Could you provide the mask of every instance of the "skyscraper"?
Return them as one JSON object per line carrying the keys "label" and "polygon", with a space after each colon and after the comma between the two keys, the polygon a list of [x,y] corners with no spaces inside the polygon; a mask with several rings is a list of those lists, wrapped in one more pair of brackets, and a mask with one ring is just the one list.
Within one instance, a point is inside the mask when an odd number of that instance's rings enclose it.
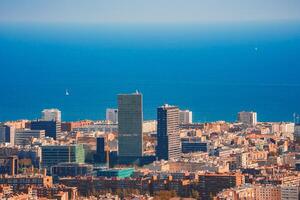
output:
{"label": "skyscraper", "polygon": [[192,122],[192,111],[186,110],[181,110],[179,111],[179,115],[180,123],[183,124],[191,124]]}
{"label": "skyscraper", "polygon": [[163,159],[165,160],[176,159],[180,157],[181,153],[180,137],[179,132],[179,111],[178,107],[174,106],[171,106],[166,104],[162,106],[157,109],[157,144],[156,153],[157,157],[159,160]]}
{"label": "skyscraper", "polygon": [[118,95],[118,140],[118,144],[119,156],[120,160],[131,162],[136,160],[143,156],[143,115],[142,98],[142,94],[138,93],[130,94],[122,94]]}
{"label": "skyscraper", "polygon": [[105,163],[107,158],[106,159],[105,143],[105,138],[103,137],[99,137],[97,138],[96,147],[96,153],[95,158],[94,160],[98,163]]}
{"label": "skyscraper", "polygon": [[42,120],[47,121],[59,121],[60,123],[61,119],[61,111],[57,109],[53,109],[55,108],[51,109],[44,109],[42,112]]}
{"label": "skyscraper", "polygon": [[13,145],[14,145],[15,135],[15,128],[11,126],[3,125],[0,124],[0,143],[9,143]]}
{"label": "skyscraper", "polygon": [[118,123],[118,109],[115,109],[110,108],[106,109],[106,120],[110,121],[114,123]]}
{"label": "skyscraper", "polygon": [[255,112],[249,112],[241,111],[243,112],[239,112],[238,115],[238,122],[240,122],[250,126],[255,126],[257,123],[257,113]]}

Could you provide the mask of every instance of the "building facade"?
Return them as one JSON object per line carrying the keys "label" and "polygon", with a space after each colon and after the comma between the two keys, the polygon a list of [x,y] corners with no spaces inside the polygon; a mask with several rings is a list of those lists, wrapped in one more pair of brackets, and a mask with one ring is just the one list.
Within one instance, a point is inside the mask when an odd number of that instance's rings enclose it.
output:
{"label": "building facade", "polygon": [[121,160],[133,162],[143,156],[143,107],[142,94],[138,93],[132,94],[122,94],[118,95],[118,147],[120,161]]}
{"label": "building facade", "polygon": [[192,116],[192,111],[186,110],[180,110],[179,112],[179,116],[180,124],[191,124],[193,123]]}
{"label": "building facade", "polygon": [[294,132],[294,141],[296,141],[299,145],[300,141],[300,123],[295,123]]}
{"label": "building facade", "polygon": [[241,111],[243,112],[239,112],[238,115],[238,122],[251,126],[255,126],[257,123],[257,113],[255,112],[249,112]]}
{"label": "building facade", "polygon": [[0,124],[0,143],[9,143],[13,145],[14,145],[15,129],[15,128],[11,126],[3,125]]}
{"label": "building facade", "polygon": [[45,136],[47,137],[51,137],[55,139],[58,137],[61,132],[61,122],[57,121],[44,121],[38,120],[36,121],[32,121],[30,125],[30,129],[33,130],[45,130]]}
{"label": "building facade", "polygon": [[181,144],[179,132],[179,111],[178,107],[174,106],[171,106],[166,104],[162,106],[157,109],[157,144],[156,153],[157,157],[159,160],[164,159],[164,160],[175,159],[179,158],[181,154]]}
{"label": "building facade", "polygon": [[98,137],[96,143],[97,143],[96,146],[96,154],[94,158],[95,162],[98,163],[105,163],[107,158],[106,157],[105,142],[105,138],[103,137]]}
{"label": "building facade", "polygon": [[60,163],[67,163],[65,162],[72,163],[84,163],[85,159],[85,155],[83,145],[81,144],[75,144],[73,145],[48,145],[42,146],[42,167],[46,168],[49,172],[51,168],[51,167]]}
{"label": "building facade", "polygon": [[61,111],[57,109],[53,109],[55,108],[51,109],[44,109],[41,114],[42,114],[42,120],[45,121],[57,121],[61,122]]}
{"label": "building facade", "polygon": [[116,124],[117,122],[118,124],[118,109],[109,108],[107,109],[106,110],[106,120]]}
{"label": "building facade", "polygon": [[20,129],[16,131],[15,138],[15,145],[27,145],[31,144],[31,140],[34,138],[39,139],[44,139],[45,137],[45,130],[36,130],[24,129]]}

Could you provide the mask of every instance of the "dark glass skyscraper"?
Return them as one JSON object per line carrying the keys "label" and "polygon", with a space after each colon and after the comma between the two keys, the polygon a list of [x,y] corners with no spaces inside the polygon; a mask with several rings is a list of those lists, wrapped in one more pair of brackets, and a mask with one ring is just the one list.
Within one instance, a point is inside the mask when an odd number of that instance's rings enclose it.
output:
{"label": "dark glass skyscraper", "polygon": [[143,156],[143,115],[142,98],[142,94],[138,93],[132,94],[122,94],[118,95],[118,147],[120,161],[121,160],[130,162],[140,158]]}
{"label": "dark glass skyscraper", "polygon": [[95,157],[95,161],[98,163],[105,163],[107,158],[106,159],[105,143],[105,138],[103,137],[98,137],[97,140],[96,153]]}
{"label": "dark glass skyscraper", "polygon": [[176,159],[180,157],[181,153],[180,137],[179,132],[179,108],[175,106],[171,106],[166,104],[162,106],[157,109],[157,142],[156,155],[159,160],[163,159],[165,160]]}

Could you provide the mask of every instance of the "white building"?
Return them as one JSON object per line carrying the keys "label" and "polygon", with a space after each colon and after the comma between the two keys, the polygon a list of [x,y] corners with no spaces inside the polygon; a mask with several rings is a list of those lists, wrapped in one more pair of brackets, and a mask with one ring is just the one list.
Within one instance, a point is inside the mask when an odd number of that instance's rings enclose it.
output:
{"label": "white building", "polygon": [[106,120],[109,121],[113,122],[114,123],[118,123],[118,109],[117,109],[110,108],[106,109]]}
{"label": "white building", "polygon": [[180,110],[179,113],[179,119],[181,124],[191,124],[192,122],[192,111],[186,110]]}
{"label": "white building", "polygon": [[239,112],[238,115],[238,122],[252,126],[255,126],[257,123],[257,113],[255,112],[249,112],[241,111],[243,112]]}
{"label": "white building", "polygon": [[60,122],[61,120],[61,111],[57,109],[44,109],[42,112],[42,120],[47,121],[56,121]]}
{"label": "white building", "polygon": [[16,130],[15,137],[15,145],[26,145],[30,144],[31,139],[35,138],[38,139],[44,139],[45,137],[45,130],[38,130],[22,129],[18,129],[20,130]]}

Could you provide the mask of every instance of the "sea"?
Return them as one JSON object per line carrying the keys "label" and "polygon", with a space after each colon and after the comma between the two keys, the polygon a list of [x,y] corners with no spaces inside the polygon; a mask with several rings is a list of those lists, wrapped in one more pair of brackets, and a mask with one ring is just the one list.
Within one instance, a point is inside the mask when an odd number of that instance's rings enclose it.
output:
{"label": "sea", "polygon": [[61,110],[63,120],[68,121],[89,119],[94,120],[104,119],[106,108],[117,108],[117,95],[121,93],[132,93],[138,91],[143,94],[143,111],[145,120],[156,119],[156,108],[163,104],[177,105],[181,109],[190,109],[193,113],[194,122],[207,122],[219,120],[235,121],[238,111],[257,111],[259,121],[293,121],[293,113],[300,113],[300,22],[280,21],[267,22],[170,24],[76,24],[0,23],[0,121],[23,119],[35,119],[40,117],[42,108],[57,108]]}

